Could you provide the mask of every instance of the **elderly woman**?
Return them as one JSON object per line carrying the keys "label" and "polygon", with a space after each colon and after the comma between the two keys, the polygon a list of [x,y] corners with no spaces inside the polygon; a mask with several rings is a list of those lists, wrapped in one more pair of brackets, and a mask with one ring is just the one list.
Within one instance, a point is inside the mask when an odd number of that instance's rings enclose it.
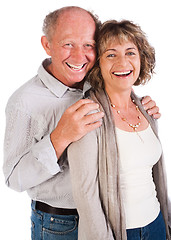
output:
{"label": "elderly woman", "polygon": [[90,94],[91,98],[99,104],[99,108],[105,113],[101,128],[94,131],[88,134],[80,140],[70,145],[68,152],[68,156],[70,167],[74,198],[80,216],[79,229],[79,240],[106,240],[110,239],[123,240],[136,240],[140,239],[149,240],[159,240],[170,239],[169,232],[167,195],[165,176],[163,165],[162,148],[158,136],[155,121],[144,110],[139,99],[132,90],[133,85],[145,84],[150,79],[154,69],[155,61],[154,49],[150,45],[140,27],[129,21],[107,21],[102,25],[97,43],[98,55],[98,59],[96,64],[89,76],[93,89]]}

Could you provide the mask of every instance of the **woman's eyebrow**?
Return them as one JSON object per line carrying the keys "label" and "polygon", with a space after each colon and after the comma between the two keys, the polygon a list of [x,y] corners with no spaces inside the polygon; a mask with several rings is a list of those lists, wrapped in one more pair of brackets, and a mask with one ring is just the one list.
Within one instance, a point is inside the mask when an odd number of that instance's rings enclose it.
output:
{"label": "woman's eyebrow", "polygon": [[126,50],[138,50],[134,47],[129,47],[131,48],[127,48]]}
{"label": "woman's eyebrow", "polygon": [[106,49],[105,52],[110,51],[117,51],[117,50],[113,48],[111,49]]}
{"label": "woman's eyebrow", "polygon": [[[111,49],[106,49],[105,52],[110,51],[118,51],[114,48],[109,48]],[[138,50],[134,47],[130,47],[125,50]]]}

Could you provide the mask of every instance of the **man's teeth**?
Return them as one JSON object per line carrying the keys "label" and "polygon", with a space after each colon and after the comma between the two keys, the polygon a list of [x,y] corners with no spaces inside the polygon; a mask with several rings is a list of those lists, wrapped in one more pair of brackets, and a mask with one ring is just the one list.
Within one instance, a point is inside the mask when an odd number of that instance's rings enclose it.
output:
{"label": "man's teeth", "polygon": [[73,64],[65,63],[71,68],[77,70],[81,70],[83,68],[84,64],[80,65],[71,65]]}
{"label": "man's teeth", "polygon": [[114,72],[114,75],[120,76],[127,75],[128,75],[133,71],[129,70],[131,71],[119,72]]}

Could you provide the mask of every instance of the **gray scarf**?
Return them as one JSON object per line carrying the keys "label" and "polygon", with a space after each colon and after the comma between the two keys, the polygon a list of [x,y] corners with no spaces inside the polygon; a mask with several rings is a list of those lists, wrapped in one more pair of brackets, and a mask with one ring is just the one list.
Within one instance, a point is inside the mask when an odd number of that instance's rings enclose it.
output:
{"label": "gray scarf", "polygon": [[[106,217],[106,221],[110,223],[109,224],[112,230],[114,235],[114,239],[119,240],[127,240],[126,232],[126,228],[120,188],[119,165],[119,160],[117,144],[115,130],[115,126],[113,116],[111,110],[110,101],[108,96],[104,90],[100,90],[95,92],[91,91],[90,95],[92,99],[100,105],[100,110],[105,112],[99,140],[99,181],[100,197],[102,202],[102,206]],[[168,239],[170,239],[169,235],[168,224],[167,193],[165,179],[165,175],[163,169],[162,157],[154,167],[153,170],[154,183],[155,181],[157,191],[157,195],[161,206],[161,210],[163,214],[165,220]],[[132,92],[131,94],[131,98],[134,99],[136,104],[149,122],[153,130],[157,137],[157,132],[156,127],[154,121],[144,110],[138,97]]]}

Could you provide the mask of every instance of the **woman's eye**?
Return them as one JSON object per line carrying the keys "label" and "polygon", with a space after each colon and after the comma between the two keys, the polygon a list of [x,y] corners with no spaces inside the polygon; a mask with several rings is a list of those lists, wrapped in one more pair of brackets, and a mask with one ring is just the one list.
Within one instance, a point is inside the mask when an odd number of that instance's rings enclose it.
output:
{"label": "woman's eye", "polygon": [[130,56],[135,55],[135,53],[133,52],[128,52],[127,55]]}
{"label": "woman's eye", "polygon": [[111,54],[107,55],[107,58],[110,58],[115,57],[115,54]]}

